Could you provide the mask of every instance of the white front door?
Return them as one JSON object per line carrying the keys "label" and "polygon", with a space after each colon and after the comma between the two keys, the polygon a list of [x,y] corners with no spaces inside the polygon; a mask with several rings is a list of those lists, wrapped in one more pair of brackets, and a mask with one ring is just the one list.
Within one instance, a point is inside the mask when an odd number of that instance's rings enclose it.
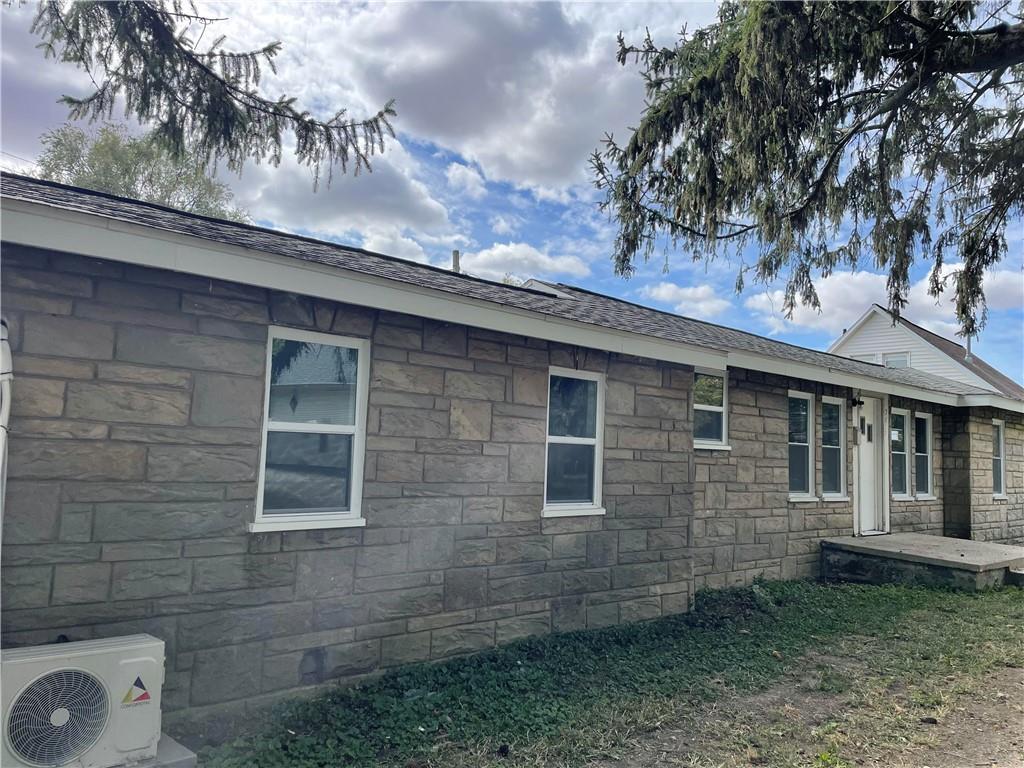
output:
{"label": "white front door", "polygon": [[857,519],[856,532],[861,535],[877,534],[886,532],[885,497],[885,442],[886,433],[883,417],[882,401],[878,398],[863,396],[856,415],[857,437],[857,452],[855,502],[855,512]]}

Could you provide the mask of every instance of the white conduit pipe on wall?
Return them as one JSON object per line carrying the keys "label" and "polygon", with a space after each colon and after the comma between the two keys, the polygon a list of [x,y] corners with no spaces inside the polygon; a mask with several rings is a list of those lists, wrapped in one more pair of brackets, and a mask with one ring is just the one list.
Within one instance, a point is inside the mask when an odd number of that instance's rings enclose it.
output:
{"label": "white conduit pipe on wall", "polygon": [[8,338],[8,329],[5,321],[0,320],[0,560],[2,560],[2,536],[6,487],[7,461],[8,426],[11,407],[11,390],[13,378],[13,369],[12,356]]}

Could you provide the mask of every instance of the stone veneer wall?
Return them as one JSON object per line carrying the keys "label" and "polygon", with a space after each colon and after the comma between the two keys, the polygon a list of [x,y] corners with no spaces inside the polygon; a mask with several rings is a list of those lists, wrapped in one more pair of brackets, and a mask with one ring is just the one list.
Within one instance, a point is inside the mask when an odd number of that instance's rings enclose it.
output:
{"label": "stone veneer wall", "polygon": [[[968,464],[970,508],[970,538],[977,540],[1024,544],[1024,416],[987,408],[972,409],[964,424],[970,445]],[[995,498],[993,494],[992,456],[993,446],[993,418],[1004,419],[1005,469],[1006,498]]]}
{"label": "stone veneer wall", "polygon": [[[357,677],[385,667],[471,652],[532,634],[609,625],[688,610],[693,589],[688,543],[692,503],[689,401],[692,372],[684,368],[277,293],[195,277],[4,245],[3,312],[10,323],[16,377],[3,557],[3,630],[6,643],[36,643],[150,631],[168,644],[164,712],[185,711],[192,721],[212,711],[229,714],[325,680]],[[368,527],[248,535],[255,498],[268,322],[373,339],[363,515]],[[603,517],[540,519],[548,364],[607,372]]]}
{"label": "stone veneer wall", "polygon": [[[938,405],[904,398],[892,397],[890,401],[890,408],[901,408],[909,412],[907,449],[909,454],[909,489],[916,498],[902,500],[895,498],[890,499],[890,523],[892,531],[914,532],[935,535],[944,535],[944,442],[943,438],[945,425],[944,413],[952,410]],[[916,497],[919,483],[913,452],[915,446],[914,417],[918,414],[932,414],[932,484],[931,499]]]}

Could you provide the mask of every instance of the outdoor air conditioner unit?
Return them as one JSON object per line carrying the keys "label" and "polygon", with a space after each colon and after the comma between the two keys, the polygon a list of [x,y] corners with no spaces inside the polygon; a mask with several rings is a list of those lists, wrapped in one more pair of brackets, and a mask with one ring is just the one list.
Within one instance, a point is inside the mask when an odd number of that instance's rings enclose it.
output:
{"label": "outdoor air conditioner unit", "polygon": [[77,768],[112,768],[116,766],[139,766],[155,759],[161,730],[160,692],[164,677],[164,642],[150,635],[141,634],[108,639],[65,643],[5,650],[2,655],[2,698],[3,726],[0,751],[1,768],[51,768],[62,766]]}

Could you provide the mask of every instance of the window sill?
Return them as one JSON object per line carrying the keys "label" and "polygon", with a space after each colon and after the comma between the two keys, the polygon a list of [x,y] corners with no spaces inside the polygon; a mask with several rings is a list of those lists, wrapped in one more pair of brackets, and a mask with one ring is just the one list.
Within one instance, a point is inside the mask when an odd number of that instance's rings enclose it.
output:
{"label": "window sill", "polygon": [[279,519],[261,519],[248,523],[248,529],[249,533],[260,533],[286,531],[311,530],[339,528],[366,527],[366,518],[347,516],[343,518],[326,516],[320,519],[310,519],[307,515],[303,519],[289,518]]}
{"label": "window sill", "polygon": [[591,505],[582,506],[562,505],[543,506],[540,517],[547,518],[575,517],[580,516],[602,515],[606,515],[606,510],[602,507]]}
{"label": "window sill", "polygon": [[938,500],[937,497],[931,494],[918,494],[915,498],[919,501],[933,501]]}
{"label": "window sill", "polygon": [[723,443],[707,443],[694,441],[693,448],[698,450],[721,451],[730,451],[732,450],[731,446]]}
{"label": "window sill", "polygon": [[787,500],[791,503],[815,503],[820,500],[817,496],[805,494],[790,494]]}
{"label": "window sill", "polygon": [[893,501],[906,502],[915,500],[915,497],[907,494],[894,494],[890,497]]}
{"label": "window sill", "polygon": [[824,494],[821,498],[822,501],[827,502],[846,502],[850,501],[850,497],[846,495],[830,494]]}
{"label": "window sill", "polygon": [[1004,494],[993,494],[993,500],[1000,501],[1008,501],[1008,495]]}

